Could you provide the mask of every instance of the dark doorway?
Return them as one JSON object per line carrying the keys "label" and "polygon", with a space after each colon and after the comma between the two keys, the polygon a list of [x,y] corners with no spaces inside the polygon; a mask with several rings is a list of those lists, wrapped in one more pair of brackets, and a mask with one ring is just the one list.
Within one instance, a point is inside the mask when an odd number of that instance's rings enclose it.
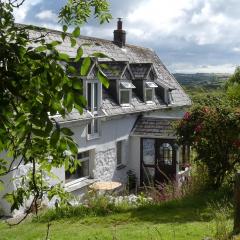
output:
{"label": "dark doorway", "polygon": [[141,141],[141,181],[142,185],[154,185],[168,181],[174,180],[176,175],[176,150],[174,146],[175,140],[171,139],[152,139],[142,138]]}

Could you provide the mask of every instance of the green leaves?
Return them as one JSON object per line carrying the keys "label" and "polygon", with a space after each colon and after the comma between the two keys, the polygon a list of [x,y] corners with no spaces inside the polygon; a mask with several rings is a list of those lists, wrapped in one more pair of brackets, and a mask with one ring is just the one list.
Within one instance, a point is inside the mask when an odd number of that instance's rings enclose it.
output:
{"label": "green leaves", "polygon": [[[16,209],[32,196],[36,196],[40,193],[47,193],[51,196],[59,194],[63,197],[61,189],[55,186],[50,189],[42,177],[42,171],[49,172],[52,167],[61,167],[67,158],[66,151],[71,151],[71,158],[75,158],[78,151],[78,145],[72,140],[73,133],[70,129],[60,126],[58,122],[54,120],[62,119],[75,108],[81,113],[86,105],[86,100],[83,95],[82,80],[77,78],[88,74],[93,62],[89,56],[83,59],[83,46],[90,46],[87,43],[77,47],[77,39],[80,35],[80,27],[91,15],[92,10],[94,9],[93,15],[99,18],[101,22],[106,21],[110,18],[107,1],[103,0],[93,0],[87,1],[82,0],[78,1],[68,1],[59,13],[60,21],[63,25],[61,34],[62,40],[66,40],[64,44],[70,40],[71,46],[78,48],[76,55],[71,58],[64,52],[59,52],[58,48],[63,41],[46,41],[47,33],[46,29],[30,26],[20,27],[14,23],[13,10],[8,3],[0,3],[0,14],[2,18],[1,25],[0,56],[0,65],[4,64],[3,72],[1,76],[0,97],[0,153],[7,148],[6,161],[0,159],[0,173],[5,172],[10,165],[9,158],[13,159],[13,166],[17,165],[15,160],[21,158],[23,162],[33,166],[39,166],[34,172],[30,169],[29,173],[21,178],[21,185],[12,195],[8,197],[12,205],[12,210]],[[103,72],[99,70],[97,78],[107,87],[107,79]],[[107,58],[106,54],[96,53],[90,57],[99,58]],[[75,27],[72,33],[68,33],[70,26]],[[71,167],[76,166],[78,162],[70,163]],[[40,33],[36,35],[33,31]]]}
{"label": "green leaves", "polygon": [[74,37],[76,38],[80,36],[80,27],[76,27],[72,33],[73,37]]}
{"label": "green leaves", "polygon": [[56,147],[57,142],[58,143],[60,136],[60,129],[58,128],[56,128],[53,132],[50,139],[50,144],[52,147]]}
{"label": "green leaves", "polygon": [[82,88],[82,83],[80,79],[73,79],[73,88],[77,90],[83,89]]}
{"label": "green leaves", "polygon": [[86,57],[86,59],[85,57],[81,66],[80,72],[81,76],[86,76],[88,72],[91,65],[91,59],[90,57]]}
{"label": "green leaves", "polygon": [[99,69],[97,73],[97,76],[100,81],[104,86],[104,87],[108,88],[109,86],[109,82],[105,74]]}
{"label": "green leaves", "polygon": [[77,51],[77,54],[74,61],[77,62],[80,60],[83,55],[83,51],[82,47],[79,47]]}
{"label": "green leaves", "polygon": [[63,53],[59,53],[58,55],[58,59],[61,60],[68,62],[69,62],[70,59],[68,54]]}
{"label": "green leaves", "polygon": [[68,136],[72,136],[74,133],[68,128],[61,128],[61,132],[66,135]]}
{"label": "green leaves", "polygon": [[62,26],[63,32],[66,32],[68,29],[67,25],[64,25]]}

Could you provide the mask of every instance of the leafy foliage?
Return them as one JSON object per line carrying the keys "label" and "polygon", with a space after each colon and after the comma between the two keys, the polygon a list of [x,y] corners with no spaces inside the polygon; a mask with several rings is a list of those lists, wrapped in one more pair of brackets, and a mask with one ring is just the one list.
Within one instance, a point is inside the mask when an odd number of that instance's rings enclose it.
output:
{"label": "leafy foliage", "polygon": [[[13,11],[14,7],[20,7],[23,1],[0,2],[0,117],[0,153],[7,155],[0,160],[0,177],[15,170],[22,164],[31,166],[31,170],[28,175],[22,177],[22,184],[17,190],[7,197],[12,202],[12,210],[19,208],[26,199],[33,199],[32,205],[37,203],[44,195],[48,195],[49,199],[56,195],[64,199],[63,190],[60,185],[52,186],[46,185],[42,172],[50,174],[53,167],[61,167],[64,163],[67,168],[72,168],[78,164],[76,158],[78,147],[72,138],[73,133],[68,128],[61,128],[52,116],[58,114],[63,118],[75,108],[81,113],[87,102],[82,95],[82,84],[78,74],[71,75],[67,73],[77,73],[76,69],[71,65],[69,56],[57,50],[57,46],[61,44],[61,41],[46,42],[44,30],[31,26],[19,26],[14,23]],[[79,25],[74,28],[72,35],[67,34],[68,26],[82,24],[91,16],[92,7],[94,9],[93,16],[100,18],[100,22],[108,21],[111,17],[108,11],[108,3],[104,0],[83,1],[79,0],[69,0],[59,13],[59,22],[64,23],[63,28],[62,41],[69,35],[72,46],[76,45],[76,39],[80,34]],[[82,63],[83,50],[81,45],[74,60],[80,66],[82,75],[86,75],[90,66],[91,60],[88,56]],[[30,37],[30,31],[38,31],[41,36],[34,38]],[[102,75],[99,80],[103,81]]]}
{"label": "leafy foliage", "polygon": [[240,100],[240,67],[237,67],[234,74],[231,76],[226,84],[227,93],[229,98],[234,101],[236,101],[236,104],[239,104]]}
{"label": "leafy foliage", "polygon": [[225,178],[235,171],[240,162],[240,138],[239,134],[240,130],[240,113],[239,108],[233,108],[226,99],[210,98],[195,106],[188,112],[186,112],[184,118],[179,123],[177,130],[178,137],[181,144],[189,144],[196,150],[197,154],[196,160],[203,163],[207,166],[211,185],[218,187],[222,184]]}

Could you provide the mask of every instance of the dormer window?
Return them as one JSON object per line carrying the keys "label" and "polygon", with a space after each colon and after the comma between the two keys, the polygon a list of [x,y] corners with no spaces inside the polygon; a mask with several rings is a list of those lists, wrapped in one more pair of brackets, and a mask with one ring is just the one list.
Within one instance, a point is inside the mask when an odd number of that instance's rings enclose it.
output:
{"label": "dormer window", "polygon": [[131,102],[132,94],[132,89],[136,87],[130,82],[120,82],[119,99],[119,101],[120,105],[124,106],[128,106]]}
{"label": "dormer window", "polygon": [[145,102],[148,103],[152,103],[154,100],[155,91],[154,89],[158,87],[154,82],[146,82],[145,85],[145,95],[144,93],[145,98]]}

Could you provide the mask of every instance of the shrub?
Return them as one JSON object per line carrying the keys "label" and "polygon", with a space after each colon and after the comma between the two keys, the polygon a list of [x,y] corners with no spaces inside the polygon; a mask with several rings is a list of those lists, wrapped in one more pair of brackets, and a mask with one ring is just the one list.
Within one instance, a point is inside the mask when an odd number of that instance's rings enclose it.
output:
{"label": "shrub", "polygon": [[180,144],[186,144],[191,145],[197,152],[196,161],[206,165],[209,177],[209,184],[218,189],[223,183],[227,176],[228,176],[234,172],[239,164],[240,160],[240,140],[239,136],[240,128],[240,114],[239,110],[232,107],[229,104],[218,99],[208,99],[208,101],[192,108],[190,112],[187,112],[176,128],[179,141]]}

